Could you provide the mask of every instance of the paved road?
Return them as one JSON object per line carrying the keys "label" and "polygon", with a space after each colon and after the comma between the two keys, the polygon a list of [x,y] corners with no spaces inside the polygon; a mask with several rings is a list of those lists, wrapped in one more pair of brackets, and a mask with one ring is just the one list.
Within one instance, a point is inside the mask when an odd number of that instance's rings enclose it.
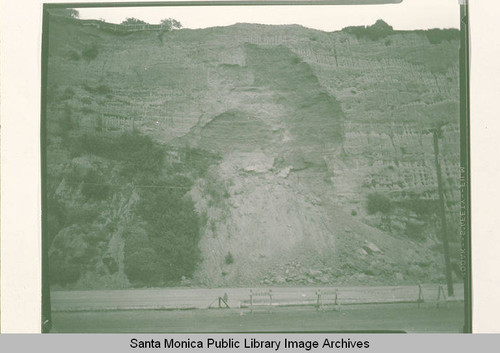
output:
{"label": "paved road", "polygon": [[[157,309],[208,308],[210,304],[217,305],[217,298],[227,293],[229,299],[228,302],[231,307],[238,307],[248,304],[249,300],[250,288],[160,288],[154,289],[99,290],[79,291],[51,291],[52,311],[81,311],[104,310],[151,309]],[[418,285],[412,286],[347,287],[338,287],[338,297],[341,304],[410,301],[416,301],[418,297]],[[271,287],[273,304],[316,304],[316,290],[321,289],[323,300],[332,303],[334,296],[335,287]],[[436,301],[439,286],[434,284],[423,285],[424,301]],[[463,299],[463,284],[454,284],[455,299]],[[265,295],[260,296],[256,295],[253,303],[269,304],[269,297]],[[253,288],[253,294],[263,294],[269,292],[269,288]]]}

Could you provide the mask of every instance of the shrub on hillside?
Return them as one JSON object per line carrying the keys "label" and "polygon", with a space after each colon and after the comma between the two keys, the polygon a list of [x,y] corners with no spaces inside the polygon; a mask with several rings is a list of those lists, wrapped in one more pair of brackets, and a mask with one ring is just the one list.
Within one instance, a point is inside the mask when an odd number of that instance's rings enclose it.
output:
{"label": "shrub on hillside", "polygon": [[87,229],[77,225],[73,225],[60,231],[54,239],[50,247],[49,256],[49,266],[50,280],[52,283],[64,285],[74,282],[80,277],[81,272],[95,254],[94,250],[84,240]]}
{"label": "shrub on hillside", "polygon": [[425,241],[426,239],[424,232],[425,224],[424,222],[408,221],[406,224],[406,235],[411,239],[421,242]]}
{"label": "shrub on hillside", "polygon": [[80,111],[85,114],[89,114],[94,112],[95,111],[91,108],[87,106],[84,106],[80,108]]}
{"label": "shrub on hillside", "polygon": [[58,257],[51,256],[49,259],[49,280],[51,284],[56,284],[65,285],[76,282],[80,276],[80,265],[75,264],[71,261],[65,261]]}
{"label": "shrub on hillside", "polygon": [[97,45],[93,44],[87,46],[82,50],[82,54],[81,54],[84,59],[88,61],[95,60],[93,59],[97,58],[99,51]]}
{"label": "shrub on hillside", "polygon": [[367,200],[367,213],[372,214],[379,212],[386,214],[390,212],[393,208],[392,201],[388,197],[380,193],[376,192],[368,195]]}
{"label": "shrub on hillside", "polygon": [[71,146],[71,151],[73,156],[77,156],[87,154],[95,155],[116,161],[123,162],[121,175],[125,177],[143,177],[147,174],[157,177],[165,164],[165,150],[148,136],[143,135],[138,132],[127,133],[128,132],[116,137],[89,135],[85,134],[78,138]]}
{"label": "shrub on hillside", "polygon": [[84,90],[90,93],[94,93],[94,88],[89,85],[86,83],[85,82],[82,86]]}
{"label": "shrub on hillside", "polygon": [[303,62],[303,60],[299,57],[297,56],[293,56],[291,59],[292,64],[295,65]]}
{"label": "shrub on hillside", "polygon": [[346,27],[341,31],[355,35],[359,39],[366,38],[375,41],[379,39],[385,38],[393,33],[393,27],[389,25],[383,20],[377,20],[376,23],[371,26],[358,26]]}
{"label": "shrub on hillside", "polygon": [[429,200],[417,198],[413,198],[413,199],[402,201],[399,204],[400,206],[408,209],[416,213],[420,217],[428,217],[432,215],[437,213],[438,205],[436,200]]}
{"label": "shrub on hillside", "polygon": [[439,44],[445,41],[459,40],[460,36],[460,31],[457,29],[440,29],[434,28],[436,29],[425,30],[425,34],[431,44]]}
{"label": "shrub on hillside", "polygon": [[146,24],[148,23],[144,21],[133,17],[128,17],[130,18],[127,18],[123,21],[120,23],[123,25],[135,25],[142,24]]}
{"label": "shrub on hillside", "polygon": [[110,87],[104,84],[101,84],[95,88],[95,92],[102,95],[106,95],[111,93],[112,91]]}
{"label": "shrub on hillside", "polygon": [[[157,267],[158,265],[156,253],[151,247],[139,247],[139,248],[125,251],[125,266],[124,270],[128,280],[132,283],[148,285],[153,285],[159,281],[161,277]],[[127,249],[131,249],[130,245]]]}
{"label": "shrub on hillside", "polygon": [[231,252],[228,252],[226,256],[225,257],[225,264],[229,265],[234,263],[234,258]]}
{"label": "shrub on hillside", "polygon": [[81,58],[81,56],[79,52],[75,50],[70,50],[68,53],[68,55],[69,59],[75,61],[79,61]]}
{"label": "shrub on hillside", "polygon": [[385,21],[381,20],[377,20],[375,24],[371,26],[367,27],[367,36],[372,40],[376,40],[387,37],[388,35],[392,34],[393,30],[393,27],[387,24]]}
{"label": "shrub on hillside", "polygon": [[124,271],[128,279],[132,283],[142,285],[152,285],[159,282],[161,278],[161,270],[158,265],[159,264],[157,255],[151,244],[148,237],[142,229],[128,229],[124,234],[125,241],[124,254]]}

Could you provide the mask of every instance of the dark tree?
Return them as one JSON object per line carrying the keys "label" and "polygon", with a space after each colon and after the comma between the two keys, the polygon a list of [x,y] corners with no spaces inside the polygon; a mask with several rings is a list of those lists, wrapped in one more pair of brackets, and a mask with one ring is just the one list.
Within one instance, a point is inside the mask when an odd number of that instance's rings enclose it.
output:
{"label": "dark tree", "polygon": [[374,25],[367,27],[367,35],[370,39],[374,40],[378,40],[378,39],[387,37],[389,35],[393,32],[393,27],[389,25],[385,22],[385,21],[378,19]]}
{"label": "dark tree", "polygon": [[175,29],[179,29],[182,28],[182,24],[178,21],[172,18],[167,18],[169,19],[164,19],[162,20],[160,25],[160,29],[158,33],[158,37],[161,43],[163,43],[163,37],[166,32],[169,32]]}
{"label": "dark tree", "polygon": [[169,19],[163,19],[161,22],[161,28],[165,31],[170,31],[174,29],[178,29],[182,28],[182,24],[178,21],[172,18],[167,18]]}
{"label": "dark tree", "polygon": [[132,17],[128,17],[130,18],[126,18],[126,20],[122,21],[121,24],[124,25],[134,25],[143,24],[147,24],[146,22],[139,19]]}

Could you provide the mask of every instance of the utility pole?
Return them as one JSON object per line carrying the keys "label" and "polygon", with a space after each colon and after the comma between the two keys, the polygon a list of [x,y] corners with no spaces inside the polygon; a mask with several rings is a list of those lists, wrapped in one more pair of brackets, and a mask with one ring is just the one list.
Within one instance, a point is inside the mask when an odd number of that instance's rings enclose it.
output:
{"label": "utility pole", "polygon": [[451,267],[447,227],[445,209],[445,205],[443,187],[441,168],[440,160],[439,155],[439,139],[442,134],[441,126],[440,126],[432,130],[433,134],[435,160],[437,180],[438,185],[439,203],[439,216],[441,220],[441,229],[442,237],[443,249],[445,264],[445,268],[446,278],[447,284],[448,296],[453,296],[454,292]]}

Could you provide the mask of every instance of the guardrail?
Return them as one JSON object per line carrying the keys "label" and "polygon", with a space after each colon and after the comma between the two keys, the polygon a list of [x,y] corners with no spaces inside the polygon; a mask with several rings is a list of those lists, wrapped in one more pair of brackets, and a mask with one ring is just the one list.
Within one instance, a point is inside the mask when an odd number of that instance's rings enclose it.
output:
{"label": "guardrail", "polygon": [[[279,291],[268,290],[255,292],[251,289],[249,295],[249,299],[240,302],[239,308],[249,308],[251,313],[258,308],[266,308],[270,311],[272,307],[311,306],[315,307],[317,311],[324,311],[330,308],[336,311],[340,311],[343,305],[396,304],[416,304],[419,309],[424,302],[435,305],[437,309],[442,305],[452,301],[461,301],[462,299],[451,297],[447,297],[443,285],[438,285],[431,289],[427,287],[425,291],[428,299],[424,299],[424,290],[423,285],[419,284],[413,287],[406,286],[400,287],[386,287],[372,288],[364,294],[347,289],[338,288],[330,289],[332,288],[317,289],[313,295],[299,297],[299,296],[294,297],[288,296],[280,298]],[[433,290],[437,291],[436,299],[431,299]]]}

